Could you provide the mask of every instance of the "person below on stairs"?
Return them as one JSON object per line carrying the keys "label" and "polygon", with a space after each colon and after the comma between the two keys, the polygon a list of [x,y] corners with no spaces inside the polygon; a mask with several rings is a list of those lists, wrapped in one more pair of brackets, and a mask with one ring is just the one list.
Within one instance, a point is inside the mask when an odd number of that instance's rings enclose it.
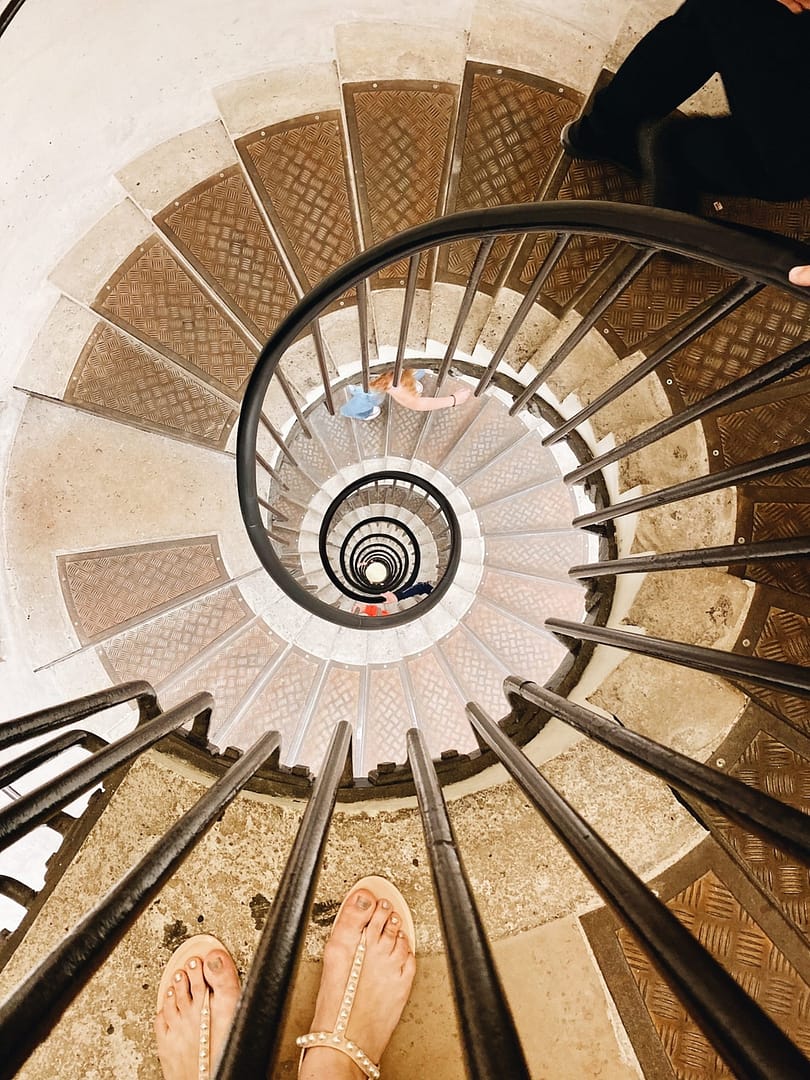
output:
{"label": "person below on stairs", "polygon": [[465,387],[450,395],[438,397],[422,397],[422,380],[427,373],[424,369],[407,369],[402,372],[398,387],[393,387],[393,372],[384,373],[369,382],[369,391],[365,392],[361,386],[348,385],[349,399],[339,410],[343,416],[362,421],[372,420],[379,415],[386,395],[404,407],[416,411],[430,411],[454,407],[467,401],[471,397],[472,391]]}
{"label": "person below on stairs", "polygon": [[[370,617],[385,616],[391,614],[396,610],[398,597],[395,593],[389,591],[382,594],[385,599],[385,605],[356,603],[352,609],[352,614],[361,614]],[[394,606],[392,611],[386,610],[390,606]]]}
{"label": "person below on stairs", "polygon": [[[606,159],[648,176],[654,205],[692,212],[699,210],[699,193],[738,195],[780,201],[810,196],[810,0],[688,0],[671,16],[660,22],[635,46],[609,84],[595,95],[588,113],[563,128],[560,143],[573,158]],[[673,118],[669,115],[717,72],[723,81],[730,110],[728,115]]]}
{"label": "person below on stairs", "polygon": [[[298,1080],[378,1080],[380,1059],[398,1023],[411,990],[416,967],[414,924],[408,905],[397,889],[385,878],[369,877],[359,880],[341,905],[324,951],[322,976],[309,1033],[295,1040],[301,1051]],[[206,1080],[215,1073],[228,1036],[241,992],[236,964],[221,942],[207,934],[190,938],[176,950],[165,969],[158,995],[158,1011],[154,1024],[159,1059],[164,1080]]]}

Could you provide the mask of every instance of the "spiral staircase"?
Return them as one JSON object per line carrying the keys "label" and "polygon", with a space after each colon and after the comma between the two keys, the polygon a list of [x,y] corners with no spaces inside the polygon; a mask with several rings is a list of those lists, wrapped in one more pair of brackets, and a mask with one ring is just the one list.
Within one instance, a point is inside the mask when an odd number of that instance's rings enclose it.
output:
{"label": "spiral staircase", "polygon": [[[747,657],[808,666],[807,560],[693,563],[669,573],[587,572],[600,561],[805,537],[808,527],[804,467],[711,487],[681,502],[644,497],[806,443],[806,375],[800,366],[644,443],[642,435],[808,341],[810,302],[776,282],[757,289],[721,262],[635,249],[595,227],[554,252],[554,231],[502,230],[482,247],[462,239],[394,260],[324,302],[309,332],[292,337],[265,388],[255,446],[257,510],[278,574],[259,565],[238,511],[235,463],[239,407],[263,343],[319,283],[372,244],[446,214],[539,201],[640,201],[638,181],[608,164],[568,161],[557,136],[644,23],[634,9],[610,49],[554,16],[532,13],[543,43],[527,43],[521,5],[479,5],[465,27],[434,28],[387,23],[345,24],[334,29],[334,62],[274,68],[212,90],[210,119],[155,146],[116,173],[122,197],[50,272],[60,296],[15,380],[26,401],[9,455],[5,539],[16,595],[26,614],[26,662],[64,698],[135,678],[152,683],[165,710],[207,690],[216,703],[205,738],[173,734],[85,805],[68,807],[3,869],[3,893],[16,902],[0,982],[7,992],[206,786],[271,726],[281,734],[280,754],[234,803],[153,902],[19,1075],[157,1077],[148,1018],[160,969],[174,944],[199,927],[220,934],[247,970],[307,796],[337,722],[351,723],[354,779],[341,788],[276,1076],[295,1075],[293,1036],[306,1028],[320,949],[341,895],[362,872],[391,875],[411,902],[418,926],[419,982],[384,1064],[386,1076],[465,1075],[405,742],[416,727],[435,761],[467,868],[533,1076],[713,1078],[732,1074],[474,732],[464,706],[471,700],[499,719],[529,756],[807,1054],[810,1049],[809,881],[802,866],[724,818],[690,803],[560,722],[503,696],[504,678],[518,674],[805,810],[809,809],[807,701],[778,689],[586,640],[603,626]],[[424,399],[469,386],[477,395],[458,407],[418,413],[388,400],[379,417],[362,424],[339,415],[350,386],[391,367],[425,367]],[[810,207],[707,198],[706,216],[757,225],[800,240],[810,237]],[[371,557],[389,564],[395,587],[426,577],[436,588],[381,620],[353,611],[379,591],[361,577]],[[135,724],[122,706],[90,730],[106,742]],[[3,789],[9,803],[41,781],[42,771]],[[667,347],[703,315],[707,327],[678,350]],[[43,885],[26,860],[54,853]],[[606,507],[639,498],[638,512],[612,517]],[[667,359],[634,381],[629,373],[663,351]],[[638,451],[624,457],[613,448],[641,437]]]}

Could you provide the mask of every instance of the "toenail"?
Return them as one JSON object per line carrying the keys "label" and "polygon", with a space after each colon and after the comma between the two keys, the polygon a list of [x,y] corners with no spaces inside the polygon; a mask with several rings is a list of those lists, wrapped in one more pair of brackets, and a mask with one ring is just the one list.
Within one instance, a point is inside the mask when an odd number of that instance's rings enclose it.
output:
{"label": "toenail", "polygon": [[356,904],[359,908],[363,910],[367,910],[371,906],[371,902],[362,894],[358,894],[356,898]]}
{"label": "toenail", "polygon": [[216,956],[211,959],[209,963],[209,967],[214,971],[218,971],[222,969],[223,963],[221,957]]}
{"label": "toenail", "polygon": [[401,930],[397,932],[397,937],[399,938],[403,938],[405,937],[405,933]]}
{"label": "toenail", "polygon": [[393,925],[397,925],[400,921],[397,915],[393,914],[390,921]]}
{"label": "toenail", "polygon": [[385,899],[384,898],[381,902],[381,907],[386,910],[390,908],[390,902]]}
{"label": "toenail", "polygon": [[174,981],[176,982],[180,982],[182,977],[180,972],[176,972],[174,976]]}
{"label": "toenail", "polygon": [[191,959],[189,962],[189,968],[192,969],[196,969],[198,963],[196,959]]}
{"label": "toenail", "polygon": [[171,987],[167,990],[166,995],[169,999],[170,998],[174,996],[174,991]]}

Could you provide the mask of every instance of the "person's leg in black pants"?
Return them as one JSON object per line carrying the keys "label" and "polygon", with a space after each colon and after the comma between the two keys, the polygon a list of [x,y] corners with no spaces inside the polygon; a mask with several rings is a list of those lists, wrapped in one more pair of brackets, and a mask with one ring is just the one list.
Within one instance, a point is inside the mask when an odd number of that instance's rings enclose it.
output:
{"label": "person's leg in black pants", "polygon": [[640,135],[645,126],[663,119],[718,71],[729,99],[730,117],[689,117],[665,130],[651,145],[660,171],[675,171],[670,185],[769,198],[794,198],[810,192],[810,14],[794,15],[777,0],[687,0],[675,14],[659,23],[634,48],[610,84],[596,95],[591,109],[573,134],[588,156],[602,156],[633,164]]}

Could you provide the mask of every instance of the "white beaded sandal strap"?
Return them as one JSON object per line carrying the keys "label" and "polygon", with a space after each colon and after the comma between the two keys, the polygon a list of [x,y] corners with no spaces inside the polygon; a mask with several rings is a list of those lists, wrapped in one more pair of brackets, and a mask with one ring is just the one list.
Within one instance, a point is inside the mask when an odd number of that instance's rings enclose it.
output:
{"label": "white beaded sandal strap", "polygon": [[210,1005],[209,1001],[210,993],[208,986],[206,986],[203,1001],[200,1020],[198,1061],[198,1072],[200,1080],[209,1080],[210,1072]]}
{"label": "white beaded sandal strap", "polygon": [[365,953],[366,932],[364,928],[359,943],[355,952],[351,969],[335,1026],[334,1031],[325,1031],[311,1032],[296,1039],[296,1043],[301,1049],[301,1063],[306,1051],[317,1046],[338,1051],[348,1056],[369,1080],[380,1080],[380,1067],[373,1063],[361,1048],[345,1036],[351,1013]]}

